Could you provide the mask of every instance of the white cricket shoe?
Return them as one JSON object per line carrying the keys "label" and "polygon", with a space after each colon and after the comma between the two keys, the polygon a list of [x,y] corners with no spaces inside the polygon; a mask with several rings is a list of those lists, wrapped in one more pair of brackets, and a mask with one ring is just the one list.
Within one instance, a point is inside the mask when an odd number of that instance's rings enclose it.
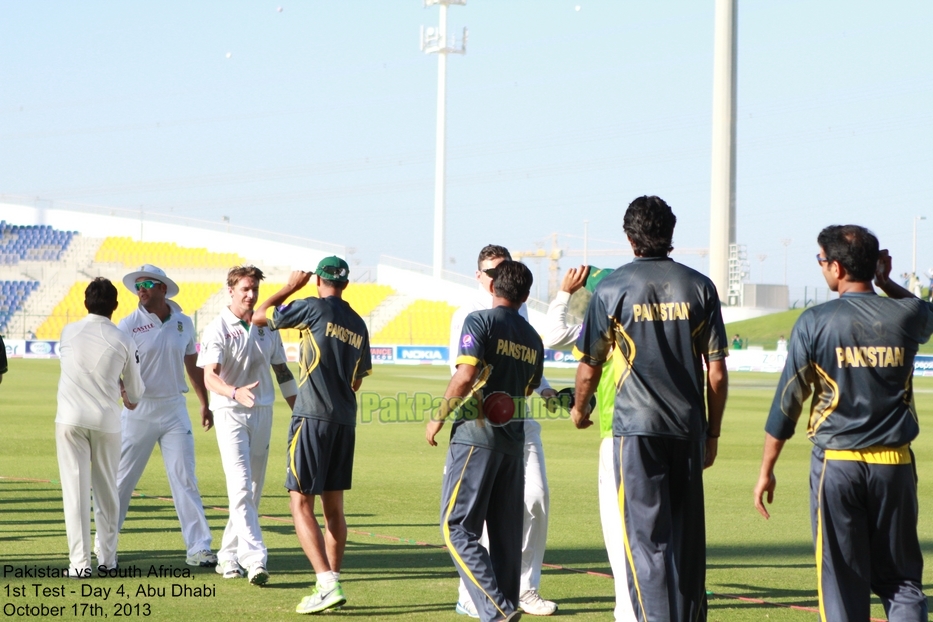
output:
{"label": "white cricket shoe", "polygon": [[520,595],[519,604],[520,608],[527,614],[535,616],[549,616],[553,614],[557,611],[558,607],[557,603],[544,599],[538,594],[536,589],[528,589]]}
{"label": "white cricket shoe", "polygon": [[188,555],[186,559],[186,564],[190,566],[211,567],[215,567],[218,561],[217,556],[210,551],[205,549],[197,552],[191,555]]}
{"label": "white cricket shoe", "polygon": [[246,574],[245,570],[234,560],[224,560],[226,561],[219,562],[215,568],[215,572],[223,576],[224,579],[231,579],[244,577]]}
{"label": "white cricket shoe", "polygon": [[249,583],[254,585],[261,586],[267,582],[269,578],[269,574],[264,566],[260,563],[255,563],[249,567],[248,575]]}
{"label": "white cricket shoe", "polygon": [[465,615],[474,618],[480,618],[480,617],[473,602],[471,601],[462,602],[458,601],[455,610],[457,614]]}

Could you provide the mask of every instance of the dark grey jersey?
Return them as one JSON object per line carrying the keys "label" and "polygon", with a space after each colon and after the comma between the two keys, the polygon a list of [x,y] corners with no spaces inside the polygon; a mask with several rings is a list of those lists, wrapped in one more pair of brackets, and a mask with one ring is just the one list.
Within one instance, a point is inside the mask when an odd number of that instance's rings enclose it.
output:
{"label": "dark grey jersey", "polygon": [[701,273],[667,258],[637,258],[632,262],[619,268],[599,283],[589,305],[574,352],[581,361],[594,366],[601,366],[611,354],[616,394],[613,427],[613,436],[643,435],[698,440],[705,438],[707,424],[706,419],[704,358],[718,360],[726,356],[726,334],[721,315],[720,301],[713,283]]}
{"label": "dark grey jersey", "polygon": [[918,299],[893,300],[870,293],[848,293],[836,300],[805,310],[794,326],[789,345],[786,363],[766,424],[766,431],[775,438],[786,439],[791,437],[807,399],[813,394],[807,426],[807,433],[812,442],[824,449],[861,449],[878,445],[894,447],[904,445],[915,438],[919,430],[912,392],[913,363],[919,344],[925,343],[933,332],[933,305]]}

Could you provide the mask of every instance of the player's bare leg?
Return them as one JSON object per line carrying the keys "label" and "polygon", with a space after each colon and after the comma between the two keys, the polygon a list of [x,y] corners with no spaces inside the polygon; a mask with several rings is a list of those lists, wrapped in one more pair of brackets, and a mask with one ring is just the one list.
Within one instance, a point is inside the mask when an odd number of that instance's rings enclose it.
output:
{"label": "player's bare leg", "polygon": [[305,494],[295,491],[290,491],[290,506],[297,537],[306,556],[317,574],[332,571],[326,552],[324,535],[321,530],[314,512],[315,496]]}
{"label": "player's bare leg", "polygon": [[290,507],[299,541],[316,574],[317,584],[313,593],[302,600],[296,608],[297,613],[315,613],[341,607],[346,600],[339,582],[339,572],[346,543],[347,533],[345,518],[343,514],[343,491],[324,492],[321,496],[326,528],[326,535],[321,530],[314,512],[315,495],[308,495],[295,491],[290,491]]}
{"label": "player's bare leg", "polygon": [[327,560],[332,571],[339,573],[341,568],[347,540],[347,527],[344,509],[343,490],[337,491],[325,491],[321,496],[326,531],[324,535],[324,539]]}

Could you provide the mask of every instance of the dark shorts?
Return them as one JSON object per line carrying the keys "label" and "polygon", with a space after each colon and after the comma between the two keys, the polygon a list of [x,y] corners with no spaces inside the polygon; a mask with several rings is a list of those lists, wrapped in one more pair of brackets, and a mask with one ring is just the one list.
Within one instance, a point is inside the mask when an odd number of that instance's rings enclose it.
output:
{"label": "dark shorts", "polygon": [[289,430],[287,450],[286,478],[285,489],[318,496],[325,491],[347,490],[351,488],[353,462],[355,442],[355,427],[311,418],[293,416]]}

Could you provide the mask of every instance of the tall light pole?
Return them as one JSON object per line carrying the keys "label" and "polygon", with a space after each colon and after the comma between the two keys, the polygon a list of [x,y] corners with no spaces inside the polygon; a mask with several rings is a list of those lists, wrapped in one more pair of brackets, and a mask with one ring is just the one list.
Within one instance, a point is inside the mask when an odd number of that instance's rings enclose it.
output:
{"label": "tall light pole", "polygon": [[784,247],[784,285],[787,286],[787,272],[788,246],[792,243],[792,239],[785,238],[780,241]]}
{"label": "tall light pole", "polygon": [[923,216],[915,216],[913,220],[913,238],[912,261],[912,271],[911,273],[915,278],[917,274],[916,258],[917,254],[917,225],[920,220],[924,220],[927,218]]}
{"label": "tall light pole", "polygon": [[737,0],[715,0],[715,13],[713,85],[712,153],[711,158],[712,167],[710,221],[710,277],[716,286],[723,302],[736,297],[737,292],[729,291],[730,283],[729,261],[730,245],[736,244],[735,211],[735,183],[736,161],[735,141],[736,129],[737,25]]}
{"label": "tall light pole", "polygon": [[448,53],[465,54],[468,29],[464,28],[462,37],[458,44],[455,37],[447,35],[447,11],[449,5],[465,5],[467,0],[424,0],[424,7],[439,5],[439,25],[437,29],[430,27],[421,29],[421,48],[425,53],[438,55],[437,125],[436,134],[436,150],[433,255],[433,276],[441,279],[445,263],[445,236],[446,152],[446,62]]}

